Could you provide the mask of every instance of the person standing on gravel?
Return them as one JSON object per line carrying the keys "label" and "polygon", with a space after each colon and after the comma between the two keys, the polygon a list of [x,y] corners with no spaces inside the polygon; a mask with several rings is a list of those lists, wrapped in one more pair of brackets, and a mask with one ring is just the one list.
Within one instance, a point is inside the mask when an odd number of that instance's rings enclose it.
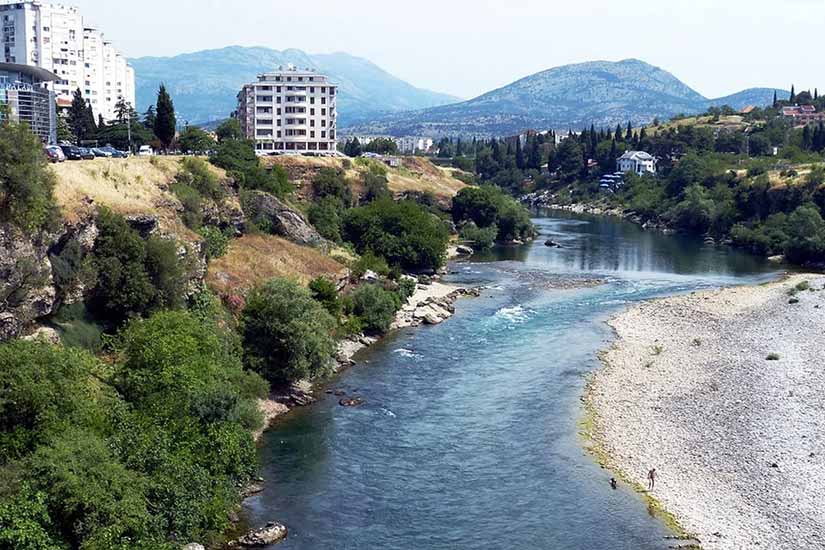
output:
{"label": "person standing on gravel", "polygon": [[648,471],[648,490],[651,491],[654,489],[655,485],[656,473],[656,469],[654,468]]}

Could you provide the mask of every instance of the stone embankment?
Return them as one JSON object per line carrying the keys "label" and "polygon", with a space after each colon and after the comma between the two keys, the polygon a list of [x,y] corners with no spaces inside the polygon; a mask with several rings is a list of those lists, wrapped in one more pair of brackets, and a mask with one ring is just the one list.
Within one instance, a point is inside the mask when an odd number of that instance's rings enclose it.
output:
{"label": "stone embankment", "polygon": [[627,481],[645,488],[648,469],[656,468],[658,476],[652,496],[673,515],[686,532],[696,537],[704,550],[758,548],[788,550],[823,548],[825,481],[825,377],[822,361],[825,344],[825,275],[795,275],[783,281],[766,285],[697,293],[649,302],[634,307],[610,321],[618,336],[614,346],[603,355],[605,366],[590,382],[584,399],[594,418],[592,437],[599,455]]}

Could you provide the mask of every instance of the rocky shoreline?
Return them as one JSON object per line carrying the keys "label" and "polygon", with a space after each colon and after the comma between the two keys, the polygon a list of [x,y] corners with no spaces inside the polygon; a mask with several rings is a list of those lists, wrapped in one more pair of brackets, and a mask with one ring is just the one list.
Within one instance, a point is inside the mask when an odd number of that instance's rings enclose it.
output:
{"label": "rocky shoreline", "polygon": [[[795,275],[773,284],[696,293],[639,304],[610,321],[618,340],[602,357],[605,366],[590,379],[583,400],[590,416],[587,432],[600,461],[672,514],[679,527],[703,549],[769,548],[783,550],[821,548],[825,522],[822,505],[825,494],[825,372],[821,365],[825,343],[825,275]],[[654,491],[644,491],[648,469],[657,468],[658,476]]]}

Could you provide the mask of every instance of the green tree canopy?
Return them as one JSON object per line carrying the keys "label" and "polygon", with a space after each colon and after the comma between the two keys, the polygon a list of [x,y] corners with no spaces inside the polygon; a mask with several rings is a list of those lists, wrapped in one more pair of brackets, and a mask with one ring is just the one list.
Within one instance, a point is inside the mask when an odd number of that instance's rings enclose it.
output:
{"label": "green tree canopy", "polygon": [[164,84],[161,84],[158,92],[157,99],[154,126],[154,132],[166,151],[170,148],[175,138],[177,123],[173,102]]}

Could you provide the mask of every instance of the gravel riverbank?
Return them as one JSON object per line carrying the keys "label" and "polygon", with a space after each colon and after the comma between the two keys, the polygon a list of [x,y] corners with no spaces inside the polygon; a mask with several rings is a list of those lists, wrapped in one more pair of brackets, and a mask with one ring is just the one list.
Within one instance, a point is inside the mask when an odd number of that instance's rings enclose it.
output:
{"label": "gravel riverbank", "polygon": [[604,366],[590,381],[584,400],[593,417],[591,437],[600,456],[627,481],[645,487],[648,469],[657,468],[658,478],[652,494],[705,549],[825,549],[825,348],[825,275],[796,275],[767,285],[702,292],[640,304],[609,321],[618,335],[615,344],[603,354]]}

